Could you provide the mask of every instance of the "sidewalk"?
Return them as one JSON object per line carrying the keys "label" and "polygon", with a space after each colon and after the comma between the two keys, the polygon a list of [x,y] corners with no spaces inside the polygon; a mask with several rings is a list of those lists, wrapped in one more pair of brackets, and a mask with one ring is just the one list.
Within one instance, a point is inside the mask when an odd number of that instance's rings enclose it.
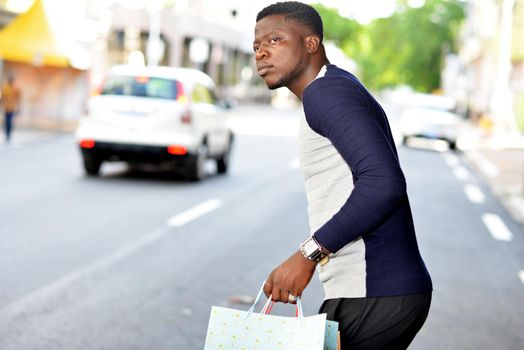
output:
{"label": "sidewalk", "polygon": [[489,187],[492,192],[501,202],[507,209],[514,219],[524,226],[524,136],[521,134],[502,134],[487,136],[483,134],[481,130],[477,128],[472,128],[467,134],[463,150],[464,160]]}
{"label": "sidewalk", "polygon": [[4,135],[2,133],[0,144],[0,149],[18,148],[24,145],[42,141],[50,140],[51,139],[67,134],[66,132],[50,131],[29,128],[19,127],[15,127],[11,135],[11,140],[8,144],[3,140]]}

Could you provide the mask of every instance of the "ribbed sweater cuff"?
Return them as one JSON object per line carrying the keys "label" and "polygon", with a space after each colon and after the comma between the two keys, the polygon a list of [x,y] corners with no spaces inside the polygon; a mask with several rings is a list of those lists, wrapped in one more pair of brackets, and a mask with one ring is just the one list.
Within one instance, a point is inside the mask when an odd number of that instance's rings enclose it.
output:
{"label": "ribbed sweater cuff", "polygon": [[313,235],[319,244],[320,244],[331,252],[335,253],[343,247],[349,242],[339,231],[340,229],[337,224],[335,218],[332,218],[316,231]]}

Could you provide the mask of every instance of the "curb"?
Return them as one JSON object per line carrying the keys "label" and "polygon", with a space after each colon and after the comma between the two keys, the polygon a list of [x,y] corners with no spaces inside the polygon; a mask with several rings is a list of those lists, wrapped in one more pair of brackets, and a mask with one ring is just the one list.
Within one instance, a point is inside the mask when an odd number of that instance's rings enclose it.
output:
{"label": "curb", "polygon": [[[474,172],[488,187],[490,191],[501,203],[506,209],[512,218],[521,225],[524,226],[524,183],[520,186],[513,186],[500,180],[499,173],[504,173],[505,169],[499,169],[499,167],[483,157],[481,148],[477,150],[463,151],[463,158],[465,162]],[[524,180],[524,173],[522,173],[523,182]]]}

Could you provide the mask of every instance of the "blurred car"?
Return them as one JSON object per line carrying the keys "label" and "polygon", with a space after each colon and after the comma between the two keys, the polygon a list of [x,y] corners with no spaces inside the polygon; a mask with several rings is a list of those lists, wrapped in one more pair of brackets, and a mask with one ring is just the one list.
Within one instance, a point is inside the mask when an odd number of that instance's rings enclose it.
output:
{"label": "blurred car", "polygon": [[215,84],[208,75],[195,69],[166,67],[141,67],[117,66],[110,70],[100,91],[88,101],[86,117],[82,120],[76,132],[76,137],[80,147],[85,170],[88,175],[97,175],[103,162],[110,161],[125,161],[130,163],[167,164],[172,165],[174,169],[183,171],[190,179],[198,181],[205,177],[205,161],[210,158],[216,160],[217,173],[225,173],[228,169],[234,133],[226,125],[226,105],[216,97]]}
{"label": "blurred car", "polygon": [[450,149],[456,149],[457,142],[462,128],[463,121],[460,116],[452,112],[455,106],[454,100],[441,96],[437,96],[418,94],[413,101],[413,106],[407,109],[401,114],[400,121],[400,130],[402,137],[403,143],[407,144],[410,138],[421,138],[439,140],[443,140],[448,143]]}

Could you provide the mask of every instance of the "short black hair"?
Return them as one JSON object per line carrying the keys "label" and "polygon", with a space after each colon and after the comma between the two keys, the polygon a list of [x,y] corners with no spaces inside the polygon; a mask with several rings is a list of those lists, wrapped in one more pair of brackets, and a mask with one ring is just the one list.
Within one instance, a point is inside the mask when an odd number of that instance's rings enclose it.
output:
{"label": "short black hair", "polygon": [[321,43],[323,39],[323,27],[322,20],[318,12],[312,6],[296,1],[285,1],[275,3],[266,7],[259,12],[256,19],[256,23],[267,16],[278,15],[286,15],[285,20],[291,19],[295,20],[312,29],[313,33],[319,36]]}

